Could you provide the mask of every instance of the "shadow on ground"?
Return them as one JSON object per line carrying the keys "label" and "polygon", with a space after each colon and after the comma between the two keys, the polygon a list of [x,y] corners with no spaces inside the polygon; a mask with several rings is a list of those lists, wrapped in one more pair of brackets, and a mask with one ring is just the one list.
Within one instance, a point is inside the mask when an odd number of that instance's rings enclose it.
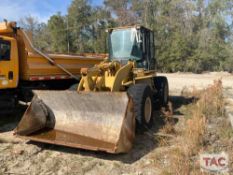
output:
{"label": "shadow on ground", "polygon": [[22,105],[18,105],[14,110],[6,111],[1,110],[0,117],[0,133],[5,132],[12,131],[17,125],[24,113],[27,107],[27,106]]}
{"label": "shadow on ground", "polygon": [[172,101],[173,111],[173,115],[184,115],[178,110],[183,106],[185,106],[193,103],[198,100],[196,97],[192,97],[176,96],[171,96],[170,99],[171,103]]}

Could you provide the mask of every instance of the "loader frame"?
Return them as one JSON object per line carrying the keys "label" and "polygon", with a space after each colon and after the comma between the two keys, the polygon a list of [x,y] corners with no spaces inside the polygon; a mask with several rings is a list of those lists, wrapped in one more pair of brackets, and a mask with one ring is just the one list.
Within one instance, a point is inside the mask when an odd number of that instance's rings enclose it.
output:
{"label": "loader frame", "polygon": [[135,136],[135,129],[142,130],[150,128],[153,123],[153,113],[158,100],[162,105],[166,105],[168,97],[163,97],[164,94],[168,96],[168,92],[164,93],[164,90],[168,91],[168,83],[165,77],[157,77],[155,68],[154,47],[154,37],[152,31],[141,26],[134,26],[132,27],[109,29],[109,58],[91,68],[82,68],[81,73],[82,77],[78,86],[74,91],[35,91],[35,96],[19,124],[15,130],[16,134],[23,136],[31,140],[61,145],[98,151],[105,151],[111,153],[124,153],[128,152],[132,149]]}

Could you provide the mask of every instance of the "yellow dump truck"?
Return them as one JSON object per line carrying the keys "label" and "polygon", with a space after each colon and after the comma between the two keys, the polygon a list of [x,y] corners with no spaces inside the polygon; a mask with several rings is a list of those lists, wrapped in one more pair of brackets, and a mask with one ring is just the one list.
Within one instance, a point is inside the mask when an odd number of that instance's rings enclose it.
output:
{"label": "yellow dump truck", "polygon": [[73,55],[51,54],[44,54],[34,47],[28,36],[26,34],[23,29],[17,27],[15,22],[6,22],[0,23],[0,109],[6,109],[6,106],[12,106],[18,98],[28,101],[30,99],[31,89],[65,89],[74,83],[78,83],[73,80],[79,80],[80,76],[80,69],[83,67],[89,68],[101,62],[106,56],[105,54],[87,54]]}
{"label": "yellow dump truck", "polygon": [[82,77],[76,90],[74,91],[34,91],[35,95],[31,103],[17,127],[14,131],[16,135],[24,137],[30,140],[73,147],[99,151],[105,151],[111,153],[123,153],[128,152],[132,148],[135,135],[135,127],[141,130],[151,127],[154,116],[153,114],[155,107],[167,106],[168,100],[168,82],[166,77],[157,76],[155,67],[154,40],[154,36],[152,31],[142,26],[132,26],[128,27],[124,27],[108,29],[108,41],[109,55],[108,59],[90,68],[83,67],[81,70]]}

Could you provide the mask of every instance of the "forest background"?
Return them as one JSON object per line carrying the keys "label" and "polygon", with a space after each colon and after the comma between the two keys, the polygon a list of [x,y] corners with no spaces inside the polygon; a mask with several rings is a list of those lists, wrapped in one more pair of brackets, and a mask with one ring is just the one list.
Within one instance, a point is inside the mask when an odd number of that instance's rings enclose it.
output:
{"label": "forest background", "polygon": [[63,15],[59,12],[50,17],[47,23],[40,23],[35,16],[28,16],[21,19],[19,23],[30,35],[36,47],[47,53],[64,53],[73,54],[86,52],[90,53],[104,53],[108,52],[107,43],[107,34],[104,29],[111,27],[140,24],[153,30],[155,34],[155,51],[158,70],[162,72],[176,72],[178,71],[199,73],[205,71],[233,71],[233,0],[116,0],[105,0],[101,6],[93,6],[89,0],[73,0],[67,11],[67,15]]}

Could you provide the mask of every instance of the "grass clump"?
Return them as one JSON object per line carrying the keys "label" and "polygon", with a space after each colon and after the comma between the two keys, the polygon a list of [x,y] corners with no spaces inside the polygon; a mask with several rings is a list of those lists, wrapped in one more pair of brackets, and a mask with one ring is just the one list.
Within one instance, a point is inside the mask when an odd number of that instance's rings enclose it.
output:
{"label": "grass clump", "polygon": [[[199,165],[198,161],[199,157],[199,153],[203,151],[205,146],[205,135],[207,131],[209,121],[216,120],[216,118],[225,116],[224,111],[224,101],[222,84],[221,80],[217,80],[210,86],[203,90],[199,90],[199,91],[194,88],[194,90],[186,95],[190,97],[191,96],[195,95],[195,99],[194,102],[186,106],[184,110],[185,112],[185,117],[183,126],[180,130],[179,135],[177,135],[178,140],[175,142],[174,149],[169,152],[168,160],[170,163],[167,169],[163,170],[165,174],[178,174],[182,175],[189,174],[201,174]],[[171,130],[169,125],[163,129],[169,133]],[[225,133],[228,137],[229,137],[229,133]]]}

